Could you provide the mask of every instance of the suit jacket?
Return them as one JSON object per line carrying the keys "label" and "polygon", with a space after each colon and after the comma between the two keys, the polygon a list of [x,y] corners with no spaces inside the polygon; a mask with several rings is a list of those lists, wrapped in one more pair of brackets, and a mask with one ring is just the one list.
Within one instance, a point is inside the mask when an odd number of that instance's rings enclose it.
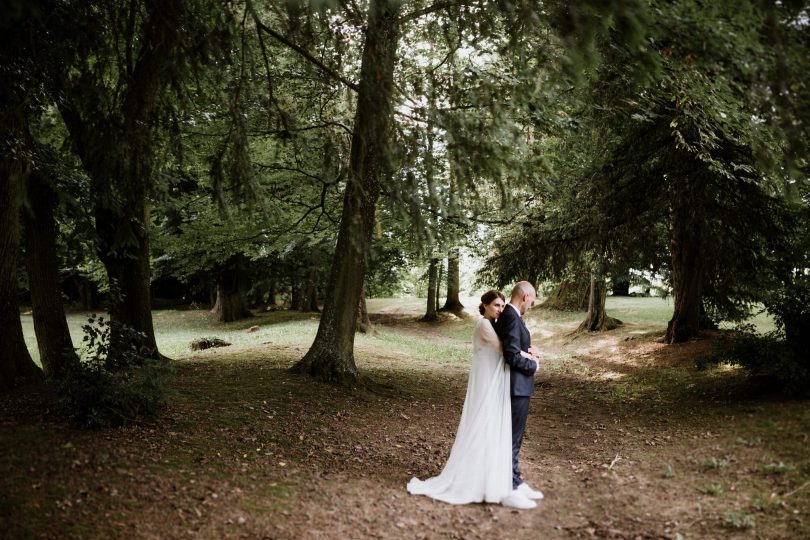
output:
{"label": "suit jacket", "polygon": [[512,306],[508,304],[504,309],[495,325],[496,332],[501,340],[505,362],[510,365],[510,395],[515,396],[532,396],[534,388],[533,376],[537,368],[534,361],[524,357],[519,353],[523,351],[527,352],[531,342],[531,336],[517,310]]}

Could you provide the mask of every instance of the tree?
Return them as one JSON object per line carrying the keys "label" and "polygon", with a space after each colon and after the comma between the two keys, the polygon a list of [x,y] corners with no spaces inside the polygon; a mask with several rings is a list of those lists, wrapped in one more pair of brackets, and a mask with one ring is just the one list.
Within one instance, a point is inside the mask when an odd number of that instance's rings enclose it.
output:
{"label": "tree", "polygon": [[26,246],[26,266],[31,292],[34,325],[43,371],[48,377],[57,377],[70,367],[78,362],[66,320],[58,275],[57,237],[57,224],[54,217],[56,196],[49,182],[45,177],[45,171],[41,169],[33,172],[29,177],[27,197],[29,206],[24,212],[24,219]]}
{"label": "tree", "polygon": [[436,258],[430,258],[428,270],[427,306],[426,312],[421,320],[427,322],[435,321],[438,319],[437,310],[438,301],[437,297],[438,291],[438,274],[439,260]]}
{"label": "tree", "polygon": [[31,358],[24,341],[18,303],[17,280],[17,261],[20,239],[19,225],[22,191],[25,180],[30,171],[30,164],[25,161],[26,150],[19,144],[25,139],[26,129],[21,98],[15,95],[15,90],[9,87],[10,79],[4,76],[0,94],[3,103],[0,107],[0,125],[3,129],[0,163],[0,323],[4,329],[5,336],[0,342],[0,389],[7,389],[27,380],[41,377],[41,372]]}
{"label": "tree", "polygon": [[159,113],[171,108],[166,102],[171,91],[182,89],[184,78],[207,59],[209,52],[222,45],[220,38],[227,34],[229,12],[200,0],[155,3],[146,1],[107,3],[86,2],[80,7],[58,6],[52,15],[64,33],[50,44],[53,61],[52,87],[74,148],[92,181],[93,210],[98,240],[98,254],[106,269],[112,289],[110,313],[113,324],[111,349],[123,348],[121,328],[129,328],[141,336],[136,345],[144,356],[159,357],[151,314],[149,249],[150,205],[148,197],[155,184],[154,164],[157,153],[155,144]]}
{"label": "tree", "polygon": [[[606,263],[610,275],[633,267],[667,272],[675,297],[673,316],[669,323],[666,338],[670,343],[688,340],[698,334],[702,309],[717,319],[738,320],[775,285],[772,268],[786,236],[785,206],[778,171],[783,153],[775,127],[762,120],[774,106],[772,94],[762,80],[769,61],[761,55],[767,40],[765,13],[751,3],[726,10],[685,1],[656,4],[659,15],[647,30],[655,51],[652,56],[660,68],[640,78],[633,49],[623,44],[622,36],[609,33],[602,48],[605,57],[579,107],[574,102],[571,126],[580,135],[569,138],[563,153],[578,171],[562,184],[564,189],[544,192],[545,205],[536,208],[522,238],[515,236],[513,249],[532,253],[546,261],[527,265],[558,271],[579,258],[576,264]],[[692,47],[694,34],[715,45]],[[571,142],[595,151],[570,150]]]}
{"label": "tree", "polygon": [[0,13],[0,28],[3,32],[0,53],[0,320],[5,336],[0,341],[0,389],[8,389],[27,380],[41,378],[42,373],[30,357],[23,336],[18,299],[18,258],[20,250],[20,204],[24,196],[26,182],[31,172],[33,148],[27,118],[31,110],[37,110],[40,96],[41,72],[36,62],[32,37],[37,33],[27,18],[39,16],[36,6],[26,5],[5,6]]}
{"label": "tree", "polygon": [[244,256],[236,255],[226,261],[218,271],[216,281],[216,301],[212,311],[219,322],[230,322],[253,316],[245,302],[244,293],[245,286],[244,267]]}
{"label": "tree", "polygon": [[[537,66],[548,61],[549,57],[538,43],[548,44],[550,36],[537,32],[542,16],[533,3],[486,5],[484,10],[452,2],[425,6],[417,1],[413,10],[399,18],[402,3],[377,0],[369,4],[359,82],[356,86],[339,72],[315,58],[304,48],[265,25],[256,24],[264,32],[298,52],[321,70],[358,92],[349,171],[344,194],[344,205],[323,316],[312,348],[294,369],[322,379],[351,384],[357,376],[352,349],[356,307],[363,279],[364,255],[370,239],[376,202],[382,184],[390,198],[406,204],[417,191],[407,179],[412,173],[409,167],[389,167],[388,161],[403,154],[388,154],[388,131],[393,100],[394,58],[401,25],[424,19],[427,23],[413,34],[428,43],[443,34],[451,51],[459,50],[469,33],[476,51],[463,81],[456,88],[469,84],[471,91],[461,96],[470,98],[471,103],[452,107],[444,116],[443,128],[454,136],[447,145],[468,151],[473,158],[461,159],[458,189],[461,194],[494,212],[492,201],[512,202],[511,184],[518,178],[530,184],[537,176],[528,172],[536,160],[515,150],[524,147],[526,135],[515,120],[518,114],[528,114],[529,104],[538,98]],[[496,96],[513,99],[516,117],[506,113],[500,101],[492,100]],[[530,50],[513,58],[500,54],[499,46],[511,51]],[[345,4],[349,19],[357,19],[358,15],[349,4]],[[480,132],[492,128],[491,138],[480,138]],[[382,182],[382,178],[401,178],[402,182]],[[595,25],[602,25],[597,16],[588,19]],[[468,115],[466,109],[479,109],[479,114]],[[447,25],[450,31],[440,32],[442,25]],[[417,75],[411,82],[419,85]],[[429,16],[444,10],[443,15]]]}
{"label": "tree", "polygon": [[440,311],[448,311],[458,315],[462,315],[464,307],[459,298],[460,288],[460,251],[458,247],[455,247],[450,250],[448,257],[447,282],[447,295],[445,303]]}
{"label": "tree", "polygon": [[363,49],[356,117],[352,139],[352,148],[336,250],[331,269],[326,300],[317,335],[311,349],[294,367],[294,371],[305,372],[317,378],[347,384],[353,383],[358,378],[353,353],[357,306],[360,300],[365,265],[366,247],[371,238],[382,170],[385,158],[392,105],[393,75],[399,38],[400,3],[395,0],[372,0],[369,5],[368,22]]}

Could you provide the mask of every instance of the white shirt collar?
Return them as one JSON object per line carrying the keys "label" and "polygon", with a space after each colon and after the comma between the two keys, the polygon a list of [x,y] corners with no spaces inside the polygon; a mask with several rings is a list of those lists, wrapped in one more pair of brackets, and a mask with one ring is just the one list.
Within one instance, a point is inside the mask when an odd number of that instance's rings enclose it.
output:
{"label": "white shirt collar", "polygon": [[510,303],[507,303],[508,306],[510,306],[517,312],[518,316],[522,318],[522,315],[517,307]]}

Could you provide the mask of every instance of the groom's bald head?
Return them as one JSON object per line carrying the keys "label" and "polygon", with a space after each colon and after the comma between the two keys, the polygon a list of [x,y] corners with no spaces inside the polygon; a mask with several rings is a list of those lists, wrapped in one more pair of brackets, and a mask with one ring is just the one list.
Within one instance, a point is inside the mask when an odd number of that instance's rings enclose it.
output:
{"label": "groom's bald head", "polygon": [[523,314],[534,305],[534,302],[536,298],[536,293],[535,289],[531,283],[527,281],[520,281],[513,287],[511,294],[510,303],[516,306],[519,310],[521,314]]}

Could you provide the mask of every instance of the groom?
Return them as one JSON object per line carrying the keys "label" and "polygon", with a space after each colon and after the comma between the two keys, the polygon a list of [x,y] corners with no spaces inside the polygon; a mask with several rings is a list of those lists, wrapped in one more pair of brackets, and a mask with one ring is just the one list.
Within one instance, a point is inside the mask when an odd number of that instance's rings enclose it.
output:
{"label": "groom", "polygon": [[539,365],[535,349],[531,347],[531,336],[522,319],[523,314],[534,305],[536,294],[534,287],[527,281],[521,281],[516,284],[512,291],[510,302],[505,307],[495,325],[496,332],[501,340],[505,362],[511,366],[510,385],[512,425],[512,451],[513,489],[530,499],[543,499],[542,492],[532,489],[523,481],[519,468],[519,454],[527,420],[529,404],[534,388],[533,376]]}

